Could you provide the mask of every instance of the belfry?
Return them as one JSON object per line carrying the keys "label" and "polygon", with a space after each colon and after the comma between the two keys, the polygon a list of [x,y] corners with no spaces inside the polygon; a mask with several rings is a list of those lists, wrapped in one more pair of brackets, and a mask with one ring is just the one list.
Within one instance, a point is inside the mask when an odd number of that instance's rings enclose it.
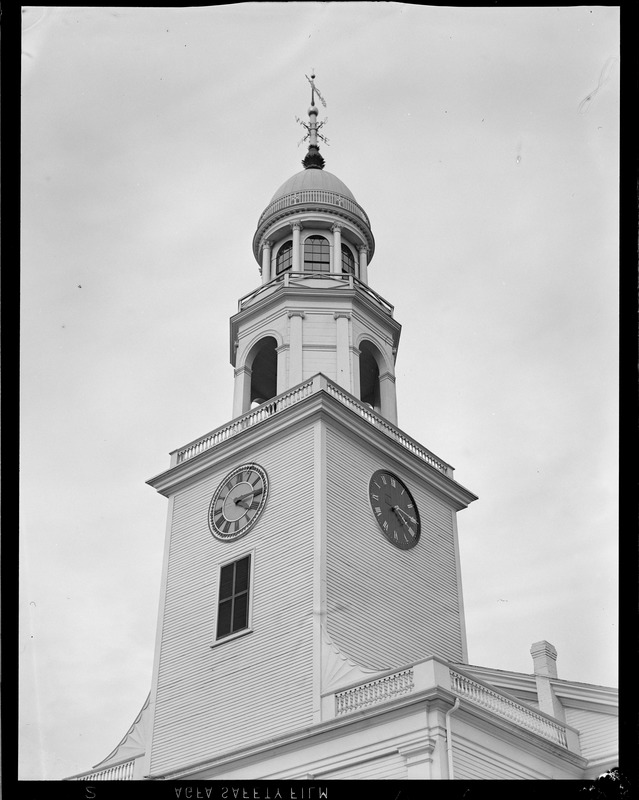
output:
{"label": "belfry", "polygon": [[307,130],[309,144],[302,168],[277,189],[258,220],[252,246],[260,278],[230,319],[230,360],[234,370],[232,419],[172,453],[169,468],[147,482],[168,500],[167,532],[154,665],[149,697],[124,738],[103,761],[74,780],[150,779],[161,780],[508,779],[589,778],[617,764],[615,690],[558,679],[553,645],[535,642],[530,675],[470,665],[467,648],[456,515],[478,498],[456,480],[452,466],[398,428],[395,371],[401,329],[390,302],[373,289],[375,241],[368,216],[347,185],[324,168],[316,96],[323,102],[312,75]]}
{"label": "belfry", "polygon": [[397,423],[394,368],[400,329],[392,314],[392,307],[368,287],[368,264],[374,253],[375,244],[368,216],[349,189],[340,179],[325,170],[318,144],[318,110],[314,103],[314,83],[311,106],[308,110],[308,152],[302,163],[305,168],[284,182],[272,198],[259,219],[253,242],[253,252],[261,270],[262,286],[240,302],[240,311],[231,319],[232,343],[231,359],[236,375],[233,412],[236,417],[250,409],[252,403],[261,402],[285,391],[314,374],[322,373],[349,393],[362,400],[391,422]]}

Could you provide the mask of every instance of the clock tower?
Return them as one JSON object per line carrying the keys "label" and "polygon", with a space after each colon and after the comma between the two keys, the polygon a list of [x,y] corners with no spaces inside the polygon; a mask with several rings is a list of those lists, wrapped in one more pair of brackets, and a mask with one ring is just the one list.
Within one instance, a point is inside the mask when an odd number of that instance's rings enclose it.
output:
{"label": "clock tower", "polygon": [[307,153],[300,171],[280,185],[258,220],[252,248],[261,277],[230,320],[230,361],[234,368],[233,415],[228,422],[173,452],[168,469],[147,482],[168,500],[166,539],[153,675],[149,697],[121,743],[101,763],[74,780],[264,780],[517,778],[532,779],[593,777],[605,765],[614,765],[614,690],[558,680],[554,660],[558,654],[546,640],[533,644],[534,675],[478,667],[468,664],[456,515],[477,498],[454,479],[453,467],[397,427],[395,364],[401,329],[391,304],[368,283],[375,245],[369,218],[348,187],[324,168],[315,95],[322,99],[311,79]]}
{"label": "clock tower", "polygon": [[308,113],[308,151],[301,171],[281,184],[259,218],[252,246],[262,281],[240,304],[230,323],[230,356],[235,374],[233,420],[173,453],[169,469],[148,482],[169,500],[166,553],[151,701],[152,727],[147,767],[149,777],[171,776],[201,768],[201,777],[225,776],[225,764],[239,752],[258,749],[274,738],[322,727],[335,718],[335,692],[400,672],[379,690],[402,693],[402,669],[431,655],[462,663],[467,658],[455,515],[476,497],[454,480],[452,467],[397,428],[394,369],[401,328],[390,304],[369,285],[368,268],[376,249],[369,218],[348,187],[324,168],[314,95]]}

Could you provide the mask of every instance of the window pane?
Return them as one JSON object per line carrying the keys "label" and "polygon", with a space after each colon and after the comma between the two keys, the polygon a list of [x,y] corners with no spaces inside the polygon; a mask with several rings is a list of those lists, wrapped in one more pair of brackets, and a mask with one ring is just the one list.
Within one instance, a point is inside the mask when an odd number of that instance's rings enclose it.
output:
{"label": "window pane", "polygon": [[230,634],[248,627],[249,595],[251,555],[249,555],[223,567],[220,571],[220,588],[216,639],[220,639]]}
{"label": "window pane", "polygon": [[330,248],[328,240],[321,236],[310,236],[305,240],[304,249],[304,270],[312,272],[326,272],[330,271]]}
{"label": "window pane", "polygon": [[233,614],[233,631],[237,631],[247,627],[248,621],[248,593],[238,595],[235,599]]}
{"label": "window pane", "polygon": [[234,594],[248,590],[249,574],[249,557],[246,557],[236,562],[236,569]]}
{"label": "window pane", "polygon": [[232,600],[228,600],[220,603],[218,614],[217,638],[227,635],[231,632],[231,624]]}
{"label": "window pane", "polygon": [[341,244],[342,256],[342,272],[349,274],[355,274],[355,260],[353,255],[351,251],[346,244]]}
{"label": "window pane", "polygon": [[292,242],[289,241],[282,245],[277,255],[276,266],[276,271],[278,274],[291,268],[292,264]]}
{"label": "window pane", "polygon": [[219,597],[220,601],[231,597],[233,593],[233,580],[235,564],[232,563],[222,567],[220,575],[220,590]]}

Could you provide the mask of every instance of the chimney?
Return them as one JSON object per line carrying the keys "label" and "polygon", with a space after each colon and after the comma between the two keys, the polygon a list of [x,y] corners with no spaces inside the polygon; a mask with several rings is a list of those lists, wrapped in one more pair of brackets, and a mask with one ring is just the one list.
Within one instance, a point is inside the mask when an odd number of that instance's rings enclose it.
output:
{"label": "chimney", "polygon": [[554,646],[547,641],[543,640],[532,645],[530,650],[533,660],[534,674],[554,678],[558,678],[556,664],[557,652]]}
{"label": "chimney", "polygon": [[538,706],[540,710],[565,722],[565,714],[564,709],[551,684],[551,680],[557,678],[557,670],[556,666],[557,652],[553,645],[544,640],[533,644],[530,651],[533,658],[534,673],[537,691]]}

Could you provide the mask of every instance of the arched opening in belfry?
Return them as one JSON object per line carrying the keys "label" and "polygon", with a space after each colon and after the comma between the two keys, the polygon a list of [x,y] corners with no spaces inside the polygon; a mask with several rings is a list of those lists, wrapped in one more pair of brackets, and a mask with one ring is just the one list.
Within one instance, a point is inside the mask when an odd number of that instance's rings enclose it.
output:
{"label": "arched opening in belfry", "polygon": [[257,406],[277,395],[277,342],[274,337],[268,336],[258,342],[254,349],[254,354],[251,364],[251,380],[250,401],[251,407]]}
{"label": "arched opening in belfry", "polygon": [[363,341],[360,345],[359,367],[360,377],[360,398],[362,402],[368,405],[375,410],[381,413],[380,373],[378,359],[380,357],[378,349],[370,341]]}

